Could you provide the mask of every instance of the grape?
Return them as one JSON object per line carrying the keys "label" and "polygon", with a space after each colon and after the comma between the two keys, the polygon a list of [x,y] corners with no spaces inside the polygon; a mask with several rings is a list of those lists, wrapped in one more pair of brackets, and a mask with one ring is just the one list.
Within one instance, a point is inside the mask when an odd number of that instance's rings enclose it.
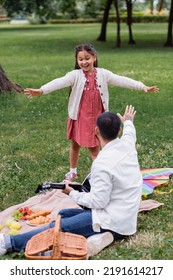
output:
{"label": "grape", "polygon": [[20,220],[23,215],[23,213],[22,213],[17,210],[13,212],[12,217],[16,220]]}

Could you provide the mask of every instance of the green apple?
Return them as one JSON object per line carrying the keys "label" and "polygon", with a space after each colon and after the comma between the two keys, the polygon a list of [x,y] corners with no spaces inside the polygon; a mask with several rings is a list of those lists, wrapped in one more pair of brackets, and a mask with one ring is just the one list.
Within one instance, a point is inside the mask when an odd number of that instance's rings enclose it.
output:
{"label": "green apple", "polygon": [[13,220],[10,219],[6,221],[5,226],[10,227],[10,226],[13,221]]}
{"label": "green apple", "polygon": [[12,221],[10,225],[10,229],[12,229],[19,230],[21,227],[19,223],[20,222]]}

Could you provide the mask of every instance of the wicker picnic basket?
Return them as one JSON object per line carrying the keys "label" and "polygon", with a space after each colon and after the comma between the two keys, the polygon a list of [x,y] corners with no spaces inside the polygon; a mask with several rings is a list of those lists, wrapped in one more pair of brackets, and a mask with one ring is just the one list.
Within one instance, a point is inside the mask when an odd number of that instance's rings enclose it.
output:
{"label": "wicker picnic basket", "polygon": [[[83,236],[75,234],[67,233],[62,232],[60,228],[60,221],[61,217],[58,215],[56,220],[55,227],[46,230],[33,236],[27,243],[25,251],[25,258],[32,260],[82,260],[87,259],[87,245],[86,238]],[[51,250],[50,256],[43,255],[42,253],[47,251]]]}

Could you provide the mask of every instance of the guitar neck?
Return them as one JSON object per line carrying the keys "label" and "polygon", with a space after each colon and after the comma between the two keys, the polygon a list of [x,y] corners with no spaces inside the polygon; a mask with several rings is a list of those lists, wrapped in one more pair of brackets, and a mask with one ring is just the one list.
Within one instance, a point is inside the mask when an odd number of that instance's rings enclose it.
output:
{"label": "guitar neck", "polygon": [[65,189],[65,184],[63,183],[50,183],[49,186],[49,188],[54,189]]}
{"label": "guitar neck", "polygon": [[[65,183],[59,183],[45,182],[45,183],[38,185],[37,189],[36,189],[35,193],[40,193],[48,191],[50,189],[65,189]],[[77,184],[77,183],[75,184],[69,184],[69,186],[73,188],[73,189],[78,191],[81,192],[88,192],[87,188],[81,184]]]}
{"label": "guitar neck", "polygon": [[[65,189],[65,183],[50,183],[50,188],[55,189]],[[80,190],[82,187],[82,185],[80,184],[69,184],[69,186],[76,190]]]}

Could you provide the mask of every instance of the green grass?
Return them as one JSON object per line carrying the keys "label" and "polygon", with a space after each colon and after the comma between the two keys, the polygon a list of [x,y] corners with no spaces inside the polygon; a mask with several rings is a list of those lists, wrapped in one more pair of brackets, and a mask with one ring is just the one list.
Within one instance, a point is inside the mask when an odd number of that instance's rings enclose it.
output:
{"label": "green grass", "polygon": [[[126,104],[133,104],[137,111],[135,122],[137,133],[137,144],[141,168],[172,167],[173,161],[172,126],[173,122],[172,107],[172,64],[173,52],[172,48],[166,48],[162,46],[166,40],[167,24],[133,24],[134,37],[138,44],[132,46],[128,45],[128,32],[126,24],[121,26],[122,44],[120,49],[115,48],[116,32],[116,27],[113,23],[108,25],[107,43],[95,41],[100,31],[100,24],[75,25],[17,26],[0,26],[0,62],[11,80],[25,87],[39,87],[43,84],[55,78],[63,75],[74,68],[74,49],[76,45],[85,42],[90,42],[96,47],[98,54],[99,66],[109,69],[118,74],[127,76],[143,82],[147,85],[156,85],[161,89],[157,94],[138,92],[120,88],[110,87],[110,111],[123,113]],[[0,163],[0,211],[12,205],[25,201],[28,197],[33,196],[37,184],[43,181],[61,181],[69,166],[69,143],[66,139],[67,107],[68,99],[68,88],[48,95],[29,99],[22,95],[13,93],[8,96],[0,95],[1,142],[0,149],[1,158]],[[162,195],[152,195],[151,198],[164,203],[162,207],[148,212],[139,214],[138,233],[134,238],[110,246],[93,259],[173,259],[173,239],[172,234],[173,226],[172,203],[173,193]],[[90,169],[91,160],[86,149],[82,148],[78,168],[81,182]],[[17,258],[13,253],[4,258]]]}

